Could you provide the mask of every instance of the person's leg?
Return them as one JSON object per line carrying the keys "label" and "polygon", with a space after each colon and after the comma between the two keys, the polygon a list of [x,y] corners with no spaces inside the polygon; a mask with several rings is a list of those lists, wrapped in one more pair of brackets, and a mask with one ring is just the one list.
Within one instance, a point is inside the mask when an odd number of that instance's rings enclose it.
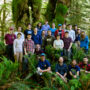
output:
{"label": "person's leg", "polygon": [[71,60],[71,48],[70,51],[67,51],[68,59],[69,60]]}
{"label": "person's leg", "polygon": [[14,45],[10,45],[10,50],[11,48],[10,52],[10,56],[12,61],[14,62],[15,61],[14,58],[13,46]]}
{"label": "person's leg", "polygon": [[16,52],[16,60],[18,63],[19,59],[19,54],[20,53]]}
{"label": "person's leg", "polygon": [[21,51],[19,54],[19,59],[20,65],[19,69],[21,72],[22,68],[22,63],[23,53]]}
{"label": "person's leg", "polygon": [[64,56],[68,55],[66,53],[66,49],[62,50],[64,51]]}

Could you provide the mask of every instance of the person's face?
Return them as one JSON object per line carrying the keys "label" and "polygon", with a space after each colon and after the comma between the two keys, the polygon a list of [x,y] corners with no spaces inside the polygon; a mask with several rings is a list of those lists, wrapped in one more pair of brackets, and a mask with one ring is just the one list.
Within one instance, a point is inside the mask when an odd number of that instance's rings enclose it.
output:
{"label": "person's face", "polygon": [[86,58],[84,58],[83,61],[84,64],[88,64],[88,59]]}
{"label": "person's face", "polygon": [[57,40],[61,39],[60,38],[60,36],[57,36]]}
{"label": "person's face", "polygon": [[68,38],[69,37],[68,33],[65,33],[65,37]]}
{"label": "person's face", "polygon": [[45,31],[42,31],[42,35],[45,35]]}
{"label": "person's face", "polygon": [[72,25],[70,25],[68,27],[70,31],[72,29]]}
{"label": "person's face", "polygon": [[13,30],[10,30],[10,34],[13,34]]}
{"label": "person's face", "polygon": [[37,28],[35,28],[34,31],[34,33],[37,33]]}
{"label": "person's face", "polygon": [[45,60],[45,56],[41,56],[41,61],[44,61]]}
{"label": "person's face", "polygon": [[48,21],[45,21],[46,26],[48,23]]}
{"label": "person's face", "polygon": [[74,66],[77,64],[75,59],[74,61],[73,59],[72,64]]}
{"label": "person's face", "polygon": [[65,29],[66,27],[65,23],[64,25],[63,23],[62,28]]}
{"label": "person's face", "polygon": [[48,31],[48,35],[51,36],[51,31]]}
{"label": "person's face", "polygon": [[31,25],[28,25],[28,29],[31,29]]}
{"label": "person's face", "polygon": [[40,22],[38,25],[39,27],[43,25],[41,24]]}
{"label": "person's face", "polygon": [[36,46],[37,51],[38,50],[40,50],[40,45],[38,43]]}
{"label": "person's face", "polygon": [[81,32],[80,28],[79,30],[78,28],[77,33],[80,34]]}
{"label": "person's face", "polygon": [[22,28],[20,27],[18,27],[18,32],[21,32]]}
{"label": "person's face", "polygon": [[53,28],[55,28],[55,24],[53,22],[52,27]]}
{"label": "person's face", "polygon": [[20,40],[21,36],[20,33],[19,35],[18,33],[17,38],[19,38]]}
{"label": "person's face", "polygon": [[81,34],[81,38],[84,39],[85,37],[85,33],[83,31]]}
{"label": "person's face", "polygon": [[59,30],[63,29],[62,28],[62,26],[59,26]]}
{"label": "person's face", "polygon": [[63,63],[63,58],[61,56],[59,59],[59,63]]}
{"label": "person's face", "polygon": [[31,35],[27,35],[27,39],[31,39]]}
{"label": "person's face", "polygon": [[77,26],[73,27],[76,29],[74,30],[77,30]]}

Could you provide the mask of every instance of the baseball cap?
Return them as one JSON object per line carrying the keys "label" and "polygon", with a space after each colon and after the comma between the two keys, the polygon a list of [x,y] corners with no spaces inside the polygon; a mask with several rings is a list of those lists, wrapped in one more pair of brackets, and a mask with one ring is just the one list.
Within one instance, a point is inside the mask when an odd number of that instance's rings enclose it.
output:
{"label": "baseball cap", "polygon": [[40,57],[41,56],[45,56],[45,53],[41,53]]}
{"label": "baseball cap", "polygon": [[32,33],[28,31],[27,35],[31,35]]}
{"label": "baseball cap", "polygon": [[15,29],[12,27],[9,28],[10,32],[11,31]]}
{"label": "baseball cap", "polygon": [[58,26],[62,26],[62,24],[58,24]]}

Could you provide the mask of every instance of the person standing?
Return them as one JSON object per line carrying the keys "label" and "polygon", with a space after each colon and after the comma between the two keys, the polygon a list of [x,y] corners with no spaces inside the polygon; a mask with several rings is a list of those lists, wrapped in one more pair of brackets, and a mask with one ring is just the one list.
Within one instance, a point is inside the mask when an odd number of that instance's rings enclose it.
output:
{"label": "person standing", "polygon": [[73,43],[75,40],[75,32],[76,31],[72,30],[72,25],[70,23],[68,26],[69,31],[68,29],[69,35],[69,37],[71,37]]}
{"label": "person standing", "polygon": [[41,35],[38,34],[37,29],[38,28],[34,28],[34,33],[32,35],[32,40],[34,41],[35,45],[38,44],[42,45],[40,44],[42,44],[42,40]]}
{"label": "person standing", "polygon": [[42,30],[45,30],[45,35],[47,35],[47,31],[50,29],[50,25],[49,25],[47,20],[46,20],[44,25],[42,26]]}
{"label": "person standing", "polygon": [[65,33],[67,31],[65,22],[62,26],[62,28],[64,31]]}
{"label": "person standing", "polygon": [[54,36],[51,35],[51,29],[50,31],[49,29],[48,34],[45,38],[44,43],[44,47],[48,46],[49,45],[53,46],[53,43],[55,39]]}
{"label": "person standing", "polygon": [[17,38],[18,33],[21,33],[21,39],[23,39],[24,41],[24,38],[25,40],[24,35],[21,31],[22,31],[22,27],[19,26],[17,31],[14,33],[16,36]]}
{"label": "person standing", "polygon": [[21,72],[22,68],[22,64],[23,54],[23,45],[24,39],[21,38],[21,35],[23,34],[19,33],[17,35],[17,39],[14,40],[13,47],[14,51],[14,55],[16,58],[17,62],[21,63],[20,64],[19,69]]}
{"label": "person standing", "polygon": [[52,23],[52,28],[50,28],[51,32],[52,32],[52,36],[54,36],[56,30],[55,25],[55,23]]}
{"label": "person standing", "polygon": [[37,26],[37,30],[39,35],[41,36],[42,32],[42,23],[40,21]]}
{"label": "person standing", "polygon": [[80,37],[80,47],[83,49],[84,48],[85,53],[88,53],[89,44],[89,40],[87,35],[86,35],[84,31],[82,31]]}
{"label": "person standing", "polygon": [[32,35],[33,31],[31,28],[32,28],[31,24],[28,24],[27,28],[24,32],[25,38],[26,40],[28,33],[31,33]]}
{"label": "person standing", "polygon": [[67,30],[65,33],[65,37],[63,38],[64,46],[64,55],[68,57],[68,60],[72,59],[71,58],[71,50],[72,44],[72,40],[69,36],[69,32]]}
{"label": "person standing", "polygon": [[55,36],[56,38],[57,34],[59,34],[61,38],[62,39],[63,39],[65,34],[64,30],[62,30],[62,24],[58,24],[58,28],[59,26],[58,30],[55,31]]}
{"label": "person standing", "polygon": [[12,32],[14,32],[14,28],[12,27],[9,28],[9,34],[8,32],[5,36],[5,42],[7,46],[6,47],[8,58],[12,60],[13,62],[14,60],[13,47],[13,43],[16,38],[16,35]]}
{"label": "person standing", "polygon": [[26,41],[25,39],[24,42],[24,51],[25,55],[28,55],[32,53],[33,55],[35,50],[35,45],[33,40],[30,38],[32,37],[31,33],[28,32],[27,37]]}

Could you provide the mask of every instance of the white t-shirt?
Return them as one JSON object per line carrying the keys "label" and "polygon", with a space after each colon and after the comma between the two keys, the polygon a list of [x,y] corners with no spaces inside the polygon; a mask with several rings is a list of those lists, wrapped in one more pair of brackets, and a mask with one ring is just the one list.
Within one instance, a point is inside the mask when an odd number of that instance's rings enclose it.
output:
{"label": "white t-shirt", "polygon": [[18,52],[23,52],[23,45],[24,39],[15,39],[13,44],[14,54]]}
{"label": "white t-shirt", "polygon": [[64,40],[54,40],[54,44],[53,42],[54,48],[59,49],[63,49],[64,44],[63,41]]}

